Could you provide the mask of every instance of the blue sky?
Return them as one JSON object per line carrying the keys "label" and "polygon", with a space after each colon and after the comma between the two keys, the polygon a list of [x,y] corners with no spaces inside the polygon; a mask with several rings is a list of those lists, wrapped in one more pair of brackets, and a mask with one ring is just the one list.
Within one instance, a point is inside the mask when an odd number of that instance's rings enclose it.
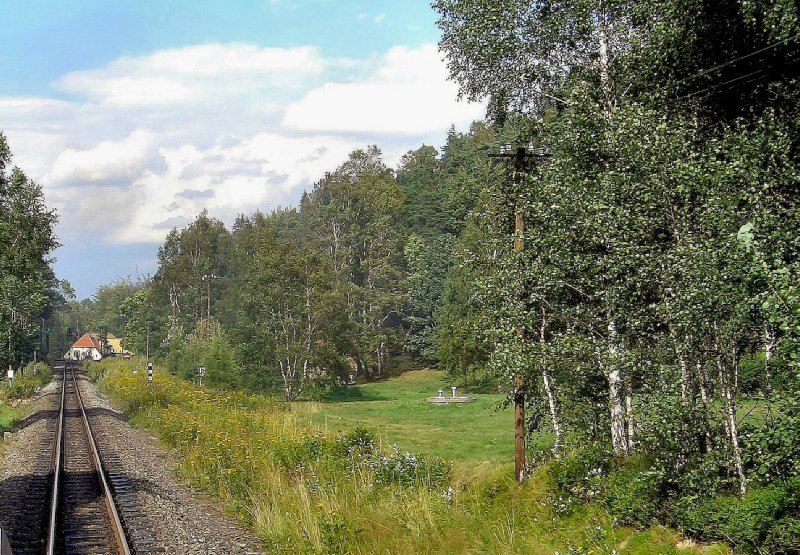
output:
{"label": "blue sky", "polygon": [[203,208],[229,224],[236,215],[296,203],[302,191],[344,160],[351,150],[378,143],[388,164],[394,165],[403,153],[424,143],[440,146],[450,125],[463,129],[483,115],[483,106],[456,102],[456,86],[446,80],[446,69],[437,50],[436,15],[427,1],[403,0],[381,2],[317,0],[199,1],[0,0],[4,28],[0,38],[0,123],[20,167],[43,186],[48,203],[60,212],[59,237],[64,246],[57,251],[56,274],[72,283],[81,299],[92,295],[97,286],[123,277],[154,273],[157,248],[171,227],[184,227]]}
{"label": "blue sky", "polygon": [[2,0],[4,29],[0,36],[0,47],[5,54],[0,60],[0,95],[41,94],[43,88],[66,72],[102,65],[124,54],[142,54],[161,49],[213,42],[245,42],[267,46],[295,46],[313,44],[333,55],[362,56],[367,53],[382,51],[399,44],[414,46],[437,41],[436,16],[428,1],[410,0],[381,1],[313,0],[308,1],[278,0],[245,1],[157,0],[75,0],[67,1],[45,0]]}

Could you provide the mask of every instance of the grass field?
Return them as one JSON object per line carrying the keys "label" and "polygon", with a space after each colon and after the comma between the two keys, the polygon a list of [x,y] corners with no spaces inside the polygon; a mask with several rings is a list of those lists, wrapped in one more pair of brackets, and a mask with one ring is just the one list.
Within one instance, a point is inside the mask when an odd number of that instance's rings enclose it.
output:
{"label": "grass field", "polygon": [[15,409],[4,403],[0,402],[0,434],[11,429],[14,423],[18,417],[18,411]]}
{"label": "grass field", "polygon": [[450,384],[443,372],[419,369],[385,381],[356,386],[334,392],[321,402],[300,402],[293,407],[298,413],[310,415],[313,423],[324,430],[340,432],[362,426],[375,432],[385,445],[397,444],[403,450],[434,455],[460,463],[471,463],[487,461],[500,462],[512,461],[514,440],[513,411],[510,407],[500,408],[504,396],[499,394],[470,394],[476,402],[465,404],[436,405],[426,402],[427,397],[437,396],[437,389],[443,389],[446,395],[451,395]]}
{"label": "grass field", "polygon": [[[178,475],[219,498],[228,508],[237,511],[262,538],[269,553],[354,553],[506,554],[550,555],[554,553],[639,555],[666,554],[730,555],[725,545],[700,546],[684,540],[677,532],[658,526],[640,530],[617,526],[599,504],[570,505],[564,510],[562,499],[546,469],[540,468],[522,485],[515,484],[510,454],[513,438],[511,410],[494,411],[501,395],[476,395],[478,400],[470,405],[430,406],[424,399],[446,384],[439,372],[415,371],[394,379],[339,391],[325,401],[287,404],[278,398],[202,388],[164,374],[158,367],[153,386],[147,386],[145,374],[132,375],[131,366],[112,361],[98,366],[104,388],[138,425],[148,428],[179,455]],[[352,431],[364,426],[383,439],[384,447],[376,449]],[[436,456],[454,460],[459,470],[451,474]],[[396,442],[404,452],[396,453],[390,445]]]}

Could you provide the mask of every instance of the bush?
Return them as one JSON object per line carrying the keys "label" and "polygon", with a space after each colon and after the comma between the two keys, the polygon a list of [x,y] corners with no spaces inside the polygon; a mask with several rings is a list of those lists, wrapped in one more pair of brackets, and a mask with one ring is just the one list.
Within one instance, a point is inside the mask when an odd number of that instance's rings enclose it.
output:
{"label": "bush", "polygon": [[333,454],[343,459],[357,459],[372,456],[376,449],[375,436],[371,431],[363,427],[356,427],[355,429],[343,434],[336,440]]}
{"label": "bush", "polygon": [[282,441],[273,443],[271,454],[274,460],[283,467],[286,471],[296,471],[303,468],[320,459],[327,446],[328,441],[322,435],[311,435],[313,436],[294,441]]}
{"label": "bush", "polygon": [[785,517],[775,522],[771,529],[768,533],[762,549],[763,553],[770,553],[774,555],[795,555],[800,553],[800,518],[796,517]]}
{"label": "bush", "polygon": [[548,466],[548,470],[556,485],[559,489],[585,500],[593,499],[602,489],[603,477],[608,475],[611,467],[613,456],[608,445],[598,443],[587,446],[587,447],[558,459],[553,460]]}
{"label": "bush", "polygon": [[742,430],[742,440],[745,462],[750,469],[750,475],[763,484],[767,484],[800,474],[800,400],[791,397],[779,398],[774,403],[774,412],[766,421]]}
{"label": "bush", "polygon": [[11,387],[5,386],[5,397],[11,399],[31,398],[35,393],[52,380],[52,369],[45,363],[38,362],[37,364],[29,363],[22,371],[17,373],[14,379]]}
{"label": "bush", "polygon": [[622,525],[630,525],[640,528],[645,528],[657,520],[661,513],[662,491],[662,482],[656,473],[649,472],[640,465],[632,461],[623,468],[611,473],[605,483],[600,485],[604,490],[601,494],[601,498],[605,507],[614,518],[615,522]]}
{"label": "bush", "polygon": [[745,553],[760,553],[779,554],[798,553],[797,549],[800,545],[800,536],[794,534],[800,529],[800,477],[796,477],[784,485],[754,490],[743,498],[728,496],[704,499],[695,496],[683,498],[676,503],[673,516],[678,527],[683,531],[704,540],[724,540]]}
{"label": "bush", "polygon": [[376,483],[384,485],[394,484],[405,487],[424,487],[428,489],[438,488],[446,484],[450,480],[451,467],[449,463],[439,458],[422,455],[418,456],[410,453],[402,454],[397,446],[394,446],[394,452],[387,455],[376,454],[372,459],[370,465],[374,473]]}

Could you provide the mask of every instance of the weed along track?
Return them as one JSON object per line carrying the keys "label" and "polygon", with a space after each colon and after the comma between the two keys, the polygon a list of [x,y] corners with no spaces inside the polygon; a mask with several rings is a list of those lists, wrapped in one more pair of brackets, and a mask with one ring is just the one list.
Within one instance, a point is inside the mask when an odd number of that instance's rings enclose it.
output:
{"label": "weed along track", "polygon": [[133,487],[129,482],[123,469],[114,467],[115,461],[107,461],[102,458],[93,434],[92,425],[82,402],[79,383],[73,368],[65,366],[62,376],[61,407],[55,426],[57,439],[54,443],[52,490],[46,554],[113,554],[126,555],[162,551],[154,542],[141,510],[132,498]]}
{"label": "weed along track", "polygon": [[[10,487],[4,488],[3,495],[13,501],[6,506],[6,515],[15,515],[8,523],[7,536],[11,543],[14,555],[38,555],[44,552],[46,538],[43,532],[47,527],[47,519],[54,461],[54,449],[59,411],[59,406],[53,395],[49,395],[50,400],[45,410],[34,417],[44,429],[37,435],[34,443],[31,447],[35,454],[31,457],[29,471],[10,480]],[[62,368],[64,363],[58,363]]]}

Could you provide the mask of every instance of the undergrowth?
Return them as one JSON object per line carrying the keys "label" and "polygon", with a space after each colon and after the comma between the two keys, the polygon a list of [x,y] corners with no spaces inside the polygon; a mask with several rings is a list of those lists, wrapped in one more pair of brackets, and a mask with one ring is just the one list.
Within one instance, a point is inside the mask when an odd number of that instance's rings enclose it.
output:
{"label": "undergrowth", "polygon": [[303,416],[289,411],[286,403],[273,398],[199,388],[172,376],[156,374],[153,386],[147,386],[145,373],[134,374],[115,363],[117,370],[104,373],[103,387],[137,424],[156,432],[167,446],[175,450],[180,461],[178,471],[185,479],[219,497],[249,523],[263,539],[267,551],[279,553],[564,553],[727,553],[726,548],[686,545],[678,552],[679,535],[660,526],[637,532],[630,528],[617,527],[600,503],[582,504],[562,513],[558,507],[559,490],[548,472],[540,469],[521,487],[514,482],[511,466],[492,463],[478,464],[457,473],[442,459],[379,446],[372,431],[361,428],[338,434],[320,432]]}
{"label": "undergrowth", "polygon": [[31,397],[52,380],[52,369],[46,363],[38,362],[35,364],[31,362],[25,366],[22,371],[16,373],[11,385],[9,386],[7,381],[3,381],[3,385],[0,388],[0,397],[8,400],[17,399],[26,399]]}

